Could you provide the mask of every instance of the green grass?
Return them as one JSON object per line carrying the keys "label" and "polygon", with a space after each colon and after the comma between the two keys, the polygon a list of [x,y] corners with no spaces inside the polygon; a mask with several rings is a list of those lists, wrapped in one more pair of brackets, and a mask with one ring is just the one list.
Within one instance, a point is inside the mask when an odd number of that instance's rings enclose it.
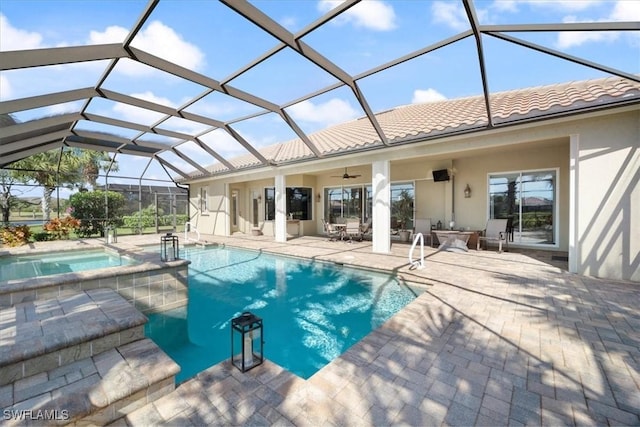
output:
{"label": "green grass", "polygon": [[[122,227],[117,229],[117,236],[127,236],[136,235],[139,233],[135,233],[129,228]],[[29,227],[32,236],[30,240],[31,242],[35,241],[32,235],[44,232],[44,229],[42,225],[33,225]],[[84,239],[89,238],[102,238],[102,236],[94,235],[87,237],[81,237],[72,231],[69,236],[69,240],[84,238]],[[142,234],[156,234],[156,230],[155,227],[149,227],[143,229]],[[167,233],[173,230],[167,227],[162,228],[159,229],[159,233]],[[182,233],[184,230],[184,225],[178,225],[176,233]]]}

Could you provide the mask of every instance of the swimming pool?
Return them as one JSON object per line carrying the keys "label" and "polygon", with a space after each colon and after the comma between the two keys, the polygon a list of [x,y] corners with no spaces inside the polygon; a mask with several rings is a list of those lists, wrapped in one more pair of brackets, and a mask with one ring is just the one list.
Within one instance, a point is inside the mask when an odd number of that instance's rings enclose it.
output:
{"label": "swimming pool", "polygon": [[181,382],[194,376],[199,372],[230,357],[230,319],[248,310],[264,319],[264,354],[266,358],[303,378],[308,378],[384,322],[416,297],[416,293],[398,279],[390,275],[236,249],[216,248],[185,251],[185,257],[191,261],[189,268],[189,301],[186,307],[149,315],[145,333],[182,367],[176,381]]}
{"label": "swimming pool", "polygon": [[115,253],[111,253],[100,249],[87,251],[72,251],[52,253],[45,253],[37,255],[13,255],[0,257],[0,282],[5,281],[31,278],[103,268],[136,264],[135,260]]}

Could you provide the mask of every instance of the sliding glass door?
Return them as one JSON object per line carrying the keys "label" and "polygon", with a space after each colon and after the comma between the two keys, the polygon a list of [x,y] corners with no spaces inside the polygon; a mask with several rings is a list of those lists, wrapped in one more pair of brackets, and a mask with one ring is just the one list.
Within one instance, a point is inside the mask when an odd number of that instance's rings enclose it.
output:
{"label": "sliding glass door", "polygon": [[497,219],[509,219],[509,239],[515,243],[538,245],[555,245],[557,241],[557,170],[545,170],[543,171],[525,171],[489,175],[489,217]]}
{"label": "sliding glass door", "polygon": [[[331,223],[338,222],[345,218],[359,218],[361,223],[365,223],[372,215],[372,204],[373,196],[371,185],[346,186],[325,188],[324,193],[324,218]],[[394,229],[398,227],[397,220],[394,207],[403,194],[408,194],[413,200],[415,187],[413,182],[405,183],[391,183],[391,199],[392,203],[391,222],[391,228]],[[405,226],[410,229],[413,225],[412,220]]]}
{"label": "sliding glass door", "polygon": [[344,187],[328,188],[325,189],[325,219],[332,223],[338,222],[342,218],[358,218],[362,219],[362,198],[363,190],[362,186],[356,186],[352,187],[342,186]]}

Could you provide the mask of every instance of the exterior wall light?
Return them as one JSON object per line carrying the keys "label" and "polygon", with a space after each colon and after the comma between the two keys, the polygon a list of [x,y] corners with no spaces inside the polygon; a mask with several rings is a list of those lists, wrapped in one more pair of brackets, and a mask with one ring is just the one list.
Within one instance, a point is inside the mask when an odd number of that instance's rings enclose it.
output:
{"label": "exterior wall light", "polygon": [[263,363],[264,359],[263,354],[263,324],[262,319],[249,312],[244,312],[239,316],[231,320],[231,361],[233,365],[241,371],[245,372]]}
{"label": "exterior wall light", "polygon": [[466,184],[466,186],[464,190],[464,197],[466,198],[470,198],[471,196],[471,189],[469,185],[470,184]]}

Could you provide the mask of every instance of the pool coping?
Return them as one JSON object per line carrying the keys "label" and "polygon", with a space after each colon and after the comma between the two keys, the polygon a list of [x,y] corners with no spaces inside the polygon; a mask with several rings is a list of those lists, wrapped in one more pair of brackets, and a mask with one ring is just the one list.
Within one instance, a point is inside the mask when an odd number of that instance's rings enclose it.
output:
{"label": "pool coping", "polygon": [[98,240],[92,241],[70,241],[68,246],[60,246],[35,248],[30,246],[3,251],[1,256],[28,256],[49,253],[63,253],[99,250],[133,259],[135,264],[21,279],[16,279],[0,282],[0,308],[5,308],[20,303],[48,298],[63,296],[70,292],[100,288],[112,288],[143,313],[148,313],[167,310],[188,304],[188,267],[190,261],[183,259],[164,262],[159,259],[158,253],[145,251],[138,245],[108,245]]}
{"label": "pool coping", "polygon": [[[134,259],[136,262],[135,264],[107,267],[83,271],[35,277],[36,278],[15,279],[4,281],[0,281],[0,295],[5,293],[35,290],[52,286],[57,286],[82,280],[94,280],[105,279],[113,277],[113,272],[117,270],[120,274],[130,274],[146,272],[162,269],[167,266],[174,267],[190,264],[190,261],[182,259],[164,262],[157,260],[151,260],[152,254],[146,255],[140,255],[144,251],[132,251],[127,249],[119,250],[112,248],[105,248],[105,252],[114,252],[118,255]],[[9,256],[28,256],[53,252],[41,250],[37,252],[31,252],[19,255],[14,253],[6,254],[1,254],[0,257]],[[68,249],[65,251],[60,251],[56,250],[55,252],[82,252],[84,249]],[[92,250],[101,250],[99,246]]]}
{"label": "pool coping", "polygon": [[372,271],[376,273],[390,275],[398,279],[408,286],[409,284],[421,287],[425,286],[433,286],[435,283],[427,278],[413,275],[409,279],[409,274],[402,271],[378,268],[360,264],[352,263],[344,261],[339,261],[327,259],[322,259],[315,257],[307,257],[296,255],[283,253],[262,248],[257,249],[244,247],[239,245],[221,243],[215,245],[222,248],[226,247],[277,256],[287,258],[307,261],[313,263],[318,263],[336,266],[341,266],[367,272]]}

